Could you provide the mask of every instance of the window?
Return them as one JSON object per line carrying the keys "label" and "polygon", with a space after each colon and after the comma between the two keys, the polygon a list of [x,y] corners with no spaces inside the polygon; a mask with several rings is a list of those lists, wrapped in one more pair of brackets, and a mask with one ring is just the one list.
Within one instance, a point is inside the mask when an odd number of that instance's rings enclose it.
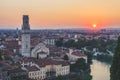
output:
{"label": "window", "polygon": [[28,21],[26,19],[25,23],[28,24]]}
{"label": "window", "polygon": [[26,48],[28,48],[28,45],[26,45]]}

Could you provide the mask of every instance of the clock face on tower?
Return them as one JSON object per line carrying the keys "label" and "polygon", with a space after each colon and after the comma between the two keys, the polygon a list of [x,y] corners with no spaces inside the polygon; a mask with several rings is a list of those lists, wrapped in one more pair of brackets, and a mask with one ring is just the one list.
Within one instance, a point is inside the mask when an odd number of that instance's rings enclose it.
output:
{"label": "clock face on tower", "polygon": [[27,42],[29,41],[29,37],[27,35],[25,38],[26,43]]}

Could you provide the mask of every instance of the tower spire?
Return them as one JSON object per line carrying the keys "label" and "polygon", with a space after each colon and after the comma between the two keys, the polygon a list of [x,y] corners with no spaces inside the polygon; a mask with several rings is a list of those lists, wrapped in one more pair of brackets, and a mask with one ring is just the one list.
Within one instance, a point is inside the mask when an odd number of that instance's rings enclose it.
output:
{"label": "tower spire", "polygon": [[22,30],[30,30],[29,20],[29,16],[27,15],[23,15],[23,21]]}

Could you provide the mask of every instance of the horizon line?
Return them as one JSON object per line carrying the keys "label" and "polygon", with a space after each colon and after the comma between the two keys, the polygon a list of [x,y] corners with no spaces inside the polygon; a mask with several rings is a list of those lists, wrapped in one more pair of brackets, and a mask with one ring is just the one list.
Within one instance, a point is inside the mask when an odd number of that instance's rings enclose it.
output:
{"label": "horizon line", "polygon": [[[79,29],[83,29],[92,30],[89,28],[45,28],[47,29],[43,28],[39,28],[37,29],[35,28],[31,28],[31,30],[67,30],[71,29],[69,30],[74,29],[72,30]],[[21,28],[0,28],[0,30],[17,30],[15,29],[21,30]],[[99,28],[101,29],[97,29],[95,30],[108,29],[120,29],[120,28]]]}

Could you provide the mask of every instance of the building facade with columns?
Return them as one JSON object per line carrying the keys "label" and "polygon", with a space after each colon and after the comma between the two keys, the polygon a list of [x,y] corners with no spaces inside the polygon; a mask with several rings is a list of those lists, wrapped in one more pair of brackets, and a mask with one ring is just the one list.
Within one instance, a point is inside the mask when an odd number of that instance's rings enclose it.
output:
{"label": "building facade with columns", "polygon": [[68,75],[70,72],[70,68],[69,63],[65,61],[61,61],[50,58],[46,58],[42,59],[38,59],[34,60],[30,59],[31,60],[26,59],[22,59],[21,61],[22,67],[22,69],[28,71],[28,77],[31,79],[35,79],[42,80],[49,77],[54,77]]}

